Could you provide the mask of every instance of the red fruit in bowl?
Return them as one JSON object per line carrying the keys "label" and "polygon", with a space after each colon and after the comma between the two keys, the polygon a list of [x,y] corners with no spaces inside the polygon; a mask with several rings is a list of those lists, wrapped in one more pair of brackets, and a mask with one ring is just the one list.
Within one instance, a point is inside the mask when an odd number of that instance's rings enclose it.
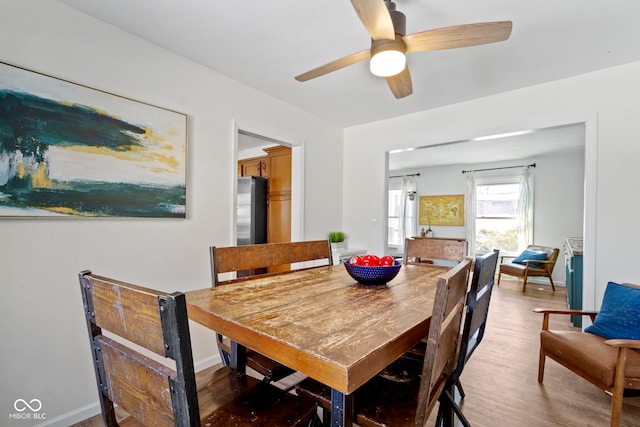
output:
{"label": "red fruit in bowl", "polygon": [[383,266],[393,266],[395,263],[395,261],[393,257],[388,255],[380,258],[380,265]]}
{"label": "red fruit in bowl", "polygon": [[379,266],[380,264],[380,259],[377,255],[367,254],[362,257],[363,263],[363,265],[368,266]]}
{"label": "red fruit in bowl", "polygon": [[361,257],[357,255],[351,256],[348,262],[351,264],[359,265],[363,265],[363,261]]}

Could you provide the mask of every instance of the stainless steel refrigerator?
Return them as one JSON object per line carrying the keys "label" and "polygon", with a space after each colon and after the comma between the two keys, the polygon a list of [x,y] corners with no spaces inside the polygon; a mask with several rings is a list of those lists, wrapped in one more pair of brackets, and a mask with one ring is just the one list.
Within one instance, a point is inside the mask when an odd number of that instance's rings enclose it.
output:
{"label": "stainless steel refrigerator", "polygon": [[237,245],[246,245],[263,243],[267,242],[267,178],[249,176],[238,178],[237,186]]}

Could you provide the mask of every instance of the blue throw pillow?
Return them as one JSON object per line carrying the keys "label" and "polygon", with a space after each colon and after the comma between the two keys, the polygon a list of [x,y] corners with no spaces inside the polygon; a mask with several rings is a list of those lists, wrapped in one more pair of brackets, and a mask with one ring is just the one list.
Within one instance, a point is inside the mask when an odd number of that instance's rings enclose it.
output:
{"label": "blue throw pillow", "polygon": [[[525,250],[511,262],[525,265],[525,260],[546,260],[548,254],[544,252],[538,252],[529,250]],[[530,263],[529,265],[532,267],[537,267],[541,264],[537,263]]]}
{"label": "blue throw pillow", "polygon": [[612,282],[609,282],[605,291],[601,308],[595,319],[594,323],[586,328],[585,331],[608,339],[632,339],[636,340],[640,339],[640,288],[631,287]]}

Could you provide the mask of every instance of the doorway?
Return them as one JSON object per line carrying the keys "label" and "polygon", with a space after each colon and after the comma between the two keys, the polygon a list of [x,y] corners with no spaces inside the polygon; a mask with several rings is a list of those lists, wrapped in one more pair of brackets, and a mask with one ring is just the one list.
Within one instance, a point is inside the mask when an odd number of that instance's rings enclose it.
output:
{"label": "doorway", "polygon": [[[278,139],[236,127],[236,150],[235,154],[236,164],[240,165],[243,160],[250,159],[267,159],[270,151],[279,152],[278,147],[284,147],[289,149],[290,156],[277,156],[279,166],[289,170],[290,176],[290,194],[289,198],[290,210],[288,218],[281,218],[280,224],[286,223],[286,241],[298,241],[302,239],[303,174],[302,167],[302,162],[304,149],[303,145],[297,145]],[[265,168],[266,164],[261,166],[258,161],[256,166],[248,165],[247,174],[260,176],[260,167]],[[234,173],[240,176],[241,170],[234,168]],[[234,213],[234,217],[237,225],[237,213]],[[237,188],[234,194],[237,199]],[[267,181],[269,173],[266,169]],[[236,234],[232,239],[236,240]]]}
{"label": "doorway", "polygon": [[[554,136],[548,150],[565,150],[571,144],[565,137],[572,134],[578,134],[578,139],[575,144],[581,145],[584,153],[583,158],[584,176],[577,191],[582,193],[584,200],[582,208],[582,229],[579,233],[584,239],[584,261],[583,309],[595,309],[595,283],[596,203],[597,131],[597,114],[593,113],[587,115],[553,123],[541,123],[520,127],[529,130],[496,134],[475,138],[471,138],[411,147],[388,152],[388,175],[416,172],[419,163],[399,163],[404,158],[418,162],[423,152],[431,167],[456,164],[472,164],[477,162],[460,160],[466,155],[486,159],[483,163],[497,160],[519,164],[518,160],[532,157],[524,154],[531,148],[542,148],[542,142],[533,142],[537,136]],[[461,176],[460,167],[452,178],[456,180]],[[558,205],[564,205],[565,200],[558,200]],[[479,147],[482,151],[471,151]],[[505,155],[513,157],[496,157]],[[460,237],[465,237],[463,233]]]}

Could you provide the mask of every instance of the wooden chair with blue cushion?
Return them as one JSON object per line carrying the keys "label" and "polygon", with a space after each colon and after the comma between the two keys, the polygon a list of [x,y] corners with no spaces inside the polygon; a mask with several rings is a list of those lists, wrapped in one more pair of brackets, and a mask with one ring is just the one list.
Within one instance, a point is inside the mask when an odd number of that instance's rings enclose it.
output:
{"label": "wooden chair with blue cushion", "polygon": [[[100,276],[84,270],[79,276],[86,320],[104,424],[109,427],[121,425],[134,426],[196,426],[205,425],[235,427],[242,425],[296,426],[300,427],[315,423],[317,407],[314,401],[282,391],[276,387],[227,367],[214,366],[198,373],[194,372],[185,294],[178,292],[169,294]],[[120,424],[116,418],[114,404],[127,412]]]}
{"label": "wooden chair with blue cushion", "polygon": [[[537,309],[533,311],[544,314],[540,340],[540,350],[538,376],[538,382],[543,383],[546,357],[548,357],[605,391],[612,394],[611,427],[618,427],[621,420],[622,405],[625,389],[640,390],[640,286],[631,284],[621,284],[609,282],[606,288],[600,312],[593,312],[573,310],[555,310]],[[583,331],[573,330],[549,330],[549,318],[551,314],[578,315],[588,315],[594,323]]]}
{"label": "wooden chair with blue cushion", "polygon": [[535,245],[529,245],[526,249],[511,262],[504,262],[504,258],[508,258],[508,256],[502,256],[498,277],[498,286],[503,273],[512,276],[523,279],[523,293],[526,289],[528,277],[548,277],[553,291],[555,291],[555,286],[553,280],[552,275],[559,253],[559,248],[550,247]]}

